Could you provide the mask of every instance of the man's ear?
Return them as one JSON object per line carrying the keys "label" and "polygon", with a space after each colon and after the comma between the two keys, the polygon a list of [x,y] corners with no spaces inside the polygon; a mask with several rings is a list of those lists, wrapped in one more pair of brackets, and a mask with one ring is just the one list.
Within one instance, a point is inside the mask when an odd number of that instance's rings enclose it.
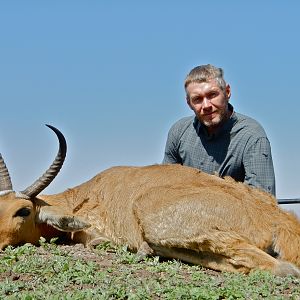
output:
{"label": "man's ear", "polygon": [[193,110],[192,105],[191,107],[190,99],[188,95],[186,95],[186,101],[188,105],[190,108],[191,109]]}
{"label": "man's ear", "polygon": [[79,231],[89,228],[91,225],[82,218],[80,217],[68,214],[64,214],[64,212],[59,208],[51,206],[42,206],[39,211],[39,212],[36,217],[36,222],[39,223],[45,223],[55,228],[60,231],[68,232],[72,232]]}
{"label": "man's ear", "polygon": [[227,84],[226,87],[225,91],[228,102],[231,96],[231,88],[229,84]]}

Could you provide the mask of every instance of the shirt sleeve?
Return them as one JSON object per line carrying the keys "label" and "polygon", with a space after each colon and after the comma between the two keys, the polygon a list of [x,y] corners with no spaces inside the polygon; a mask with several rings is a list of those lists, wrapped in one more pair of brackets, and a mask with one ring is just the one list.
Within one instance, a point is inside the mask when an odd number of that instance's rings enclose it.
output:
{"label": "shirt sleeve", "polygon": [[265,137],[263,137],[258,139],[254,142],[247,146],[246,146],[244,154],[243,162],[245,170],[245,178],[244,182],[251,186],[257,187],[262,189],[274,195],[274,197],[276,192],[275,187],[275,177],[270,145],[269,140]]}
{"label": "shirt sleeve", "polygon": [[162,163],[165,164],[175,164],[177,163],[182,164],[182,162],[178,152],[178,132],[176,135],[176,131],[174,127],[174,125],[169,131],[166,143],[163,161]]}

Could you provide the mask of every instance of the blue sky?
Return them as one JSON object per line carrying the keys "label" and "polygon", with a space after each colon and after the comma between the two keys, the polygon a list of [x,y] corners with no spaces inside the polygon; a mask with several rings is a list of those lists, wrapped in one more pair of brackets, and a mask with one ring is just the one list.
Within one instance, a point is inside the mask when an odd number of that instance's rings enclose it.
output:
{"label": "blue sky", "polygon": [[20,190],[30,184],[45,171],[52,161],[57,151],[57,142],[55,136],[44,124],[51,124],[63,131],[68,143],[68,156],[62,171],[45,192],[56,193],[84,182],[106,168],[118,165],[146,165],[161,162],[168,129],[179,118],[192,114],[185,102],[183,80],[190,69],[197,65],[211,63],[223,68],[226,80],[231,84],[232,90],[231,102],[238,112],[251,116],[263,125],[271,142],[279,198],[300,197],[299,177],[300,161],[299,130],[300,126],[299,81],[300,61],[299,57],[300,1],[220,1],[103,1],[12,1],[0,1],[0,95],[1,107],[0,130],[0,150],[9,168],[15,189]]}

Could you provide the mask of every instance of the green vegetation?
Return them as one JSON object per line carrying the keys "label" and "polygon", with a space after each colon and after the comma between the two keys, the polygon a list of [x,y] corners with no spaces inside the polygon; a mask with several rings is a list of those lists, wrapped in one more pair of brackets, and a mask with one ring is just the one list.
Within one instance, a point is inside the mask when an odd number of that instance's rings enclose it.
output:
{"label": "green vegetation", "polygon": [[53,242],[48,244],[41,240],[41,247],[36,247],[29,244],[15,248],[9,247],[4,251],[0,253],[0,299],[21,299],[25,300],[38,299],[150,299],[300,299],[300,280],[291,277],[283,278],[273,276],[266,272],[254,272],[247,276],[238,274],[220,273],[204,269],[198,266],[191,266],[175,260],[161,261],[156,257],[139,262],[135,254],[129,253],[125,247],[114,247],[107,242],[93,250],[85,249],[81,245],[65,246],[58,246]]}

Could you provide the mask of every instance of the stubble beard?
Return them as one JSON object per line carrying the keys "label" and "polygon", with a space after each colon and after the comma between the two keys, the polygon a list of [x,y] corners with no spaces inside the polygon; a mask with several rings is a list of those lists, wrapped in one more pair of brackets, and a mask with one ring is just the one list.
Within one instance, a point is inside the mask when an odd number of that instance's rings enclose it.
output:
{"label": "stubble beard", "polygon": [[198,118],[202,124],[204,124],[208,129],[212,129],[217,128],[227,120],[227,112],[225,109],[224,111],[218,112],[218,114],[211,120],[205,120],[202,118]]}

